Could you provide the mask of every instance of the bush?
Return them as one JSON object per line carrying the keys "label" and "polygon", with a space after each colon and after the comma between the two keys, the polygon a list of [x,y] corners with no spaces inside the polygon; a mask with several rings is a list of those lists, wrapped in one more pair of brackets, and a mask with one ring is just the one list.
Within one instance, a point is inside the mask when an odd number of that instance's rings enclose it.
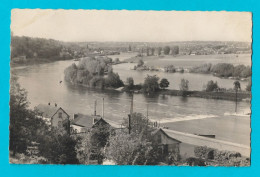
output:
{"label": "bush", "polygon": [[194,152],[195,156],[199,158],[206,159],[212,159],[215,157],[213,156],[212,158],[213,153],[212,155],[212,151],[214,151],[214,149],[206,147],[207,146],[197,146],[199,147],[195,147]]}
{"label": "bush", "polygon": [[158,78],[155,74],[154,76],[147,75],[147,77],[146,77],[144,82],[143,87],[144,92],[150,93],[151,92],[155,92],[159,90],[159,85],[158,80],[159,82],[159,76]]}
{"label": "bush", "polygon": [[205,161],[202,159],[191,157],[187,159],[186,158],[186,163],[190,166],[206,166]]}
{"label": "bush", "polygon": [[239,152],[223,151],[218,150],[210,148],[209,148],[206,146],[197,146],[199,147],[195,147],[194,151],[195,155],[198,159],[213,160],[214,160],[212,165],[227,166],[249,166],[250,164],[250,159],[248,158],[242,157],[240,153]]}
{"label": "bush", "polygon": [[169,84],[170,84],[168,80],[164,78],[162,79],[161,79],[160,83],[160,87],[163,89],[167,88],[168,86],[169,88]]}
{"label": "bush", "polygon": [[211,80],[212,81],[208,81],[206,89],[207,92],[210,92],[215,91],[219,88],[217,82],[215,82]]}

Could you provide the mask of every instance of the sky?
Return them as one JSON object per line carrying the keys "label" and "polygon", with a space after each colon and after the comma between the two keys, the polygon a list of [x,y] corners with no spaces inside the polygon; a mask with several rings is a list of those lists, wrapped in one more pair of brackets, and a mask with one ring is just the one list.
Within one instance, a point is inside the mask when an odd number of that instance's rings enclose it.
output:
{"label": "sky", "polygon": [[87,41],[116,41],[133,42],[160,42],[183,41],[240,41],[251,42],[251,33],[252,28],[251,13],[247,12],[228,12],[222,11],[218,12],[184,11],[139,11],[115,10],[111,11],[107,10],[58,10],[26,9],[13,9],[11,15],[11,30],[14,35],[56,39],[62,41],[82,42]]}

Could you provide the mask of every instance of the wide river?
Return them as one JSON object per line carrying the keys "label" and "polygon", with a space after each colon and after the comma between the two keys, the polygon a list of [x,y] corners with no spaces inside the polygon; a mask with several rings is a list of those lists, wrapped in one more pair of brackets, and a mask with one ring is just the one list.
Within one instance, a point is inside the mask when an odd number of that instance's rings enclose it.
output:
{"label": "wide river", "polygon": [[[142,113],[146,115],[147,105],[148,104],[149,119],[160,122],[161,125],[167,126],[175,130],[192,133],[201,134],[215,134],[217,139],[220,139],[243,144],[249,145],[250,141],[250,117],[245,114],[250,113],[250,103],[246,102],[238,102],[238,114],[234,113],[235,107],[235,103],[231,101],[196,98],[186,98],[171,96],[148,96],[141,94],[134,94],[134,111]],[[105,119],[109,119],[118,123],[122,122],[129,112],[131,98],[129,94],[116,91],[105,91],[94,89],[88,89],[81,86],[75,86],[65,82],[63,73],[65,68],[72,64],[75,61],[60,61],[52,63],[13,68],[19,76],[19,84],[28,91],[28,98],[31,103],[31,109],[40,103],[47,104],[49,101],[53,106],[55,102],[70,114],[75,113],[93,114],[94,106],[94,101],[97,100],[97,113],[101,115],[101,99],[105,98]],[[171,88],[177,88],[178,82],[180,75],[184,78],[190,79],[190,89],[197,89],[201,90],[202,86],[202,81],[207,81],[213,79],[218,79],[219,84],[223,85],[228,84],[232,88],[233,81],[228,79],[224,80],[209,75],[191,74],[186,73],[182,74],[163,74],[163,77],[166,77],[173,83]],[[118,73],[123,80],[127,77],[132,76],[136,82],[142,81],[148,72],[139,72],[130,70],[129,64],[122,64],[114,66],[114,71]],[[162,77],[158,71],[157,75]],[[64,82],[60,83],[61,79]]]}

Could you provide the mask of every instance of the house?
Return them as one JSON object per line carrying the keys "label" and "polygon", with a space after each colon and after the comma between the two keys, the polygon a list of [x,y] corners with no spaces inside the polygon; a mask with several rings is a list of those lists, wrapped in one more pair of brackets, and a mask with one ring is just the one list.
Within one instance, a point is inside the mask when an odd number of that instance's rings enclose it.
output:
{"label": "house", "polygon": [[52,126],[50,127],[59,127],[63,126],[65,129],[65,130],[69,132],[70,130],[70,118],[69,114],[62,109],[62,108],[57,106],[57,104],[55,104],[55,106],[50,105],[50,103],[46,105],[44,104],[40,104],[34,108],[38,111],[38,117],[42,118],[48,124]]}
{"label": "house", "polygon": [[74,114],[74,118],[71,122],[71,130],[72,134],[83,133],[87,132],[91,129],[100,126],[106,126],[112,127],[109,123],[100,116],[98,115],[86,115],[78,113],[79,114]]}
{"label": "house", "polygon": [[167,134],[160,128],[159,128],[150,133],[152,134],[151,135],[153,143],[158,145],[162,150],[162,154],[168,155],[167,154],[175,152],[179,153],[179,146],[181,142],[181,141],[175,139],[171,137]]}

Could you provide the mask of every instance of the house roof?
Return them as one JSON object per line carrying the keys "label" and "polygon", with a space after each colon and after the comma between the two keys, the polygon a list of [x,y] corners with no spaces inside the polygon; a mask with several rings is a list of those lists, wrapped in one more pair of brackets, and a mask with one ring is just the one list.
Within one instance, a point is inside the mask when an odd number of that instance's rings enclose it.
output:
{"label": "house roof", "polygon": [[162,133],[167,137],[171,139],[180,143],[182,142],[178,140],[169,136],[167,133],[160,128],[159,128],[157,129],[152,132],[151,131],[151,135],[155,135],[160,132]]}
{"label": "house roof", "polygon": [[78,117],[71,121],[73,122],[70,122],[74,125],[76,125],[87,128],[91,128],[93,125],[93,118],[95,117],[88,115],[86,115],[78,113],[77,116]]}
{"label": "house roof", "polygon": [[59,108],[60,110],[60,107],[50,106],[52,105],[38,104],[40,105],[36,106],[36,108],[41,114],[42,112],[42,116],[46,118],[51,118],[58,110]]}

